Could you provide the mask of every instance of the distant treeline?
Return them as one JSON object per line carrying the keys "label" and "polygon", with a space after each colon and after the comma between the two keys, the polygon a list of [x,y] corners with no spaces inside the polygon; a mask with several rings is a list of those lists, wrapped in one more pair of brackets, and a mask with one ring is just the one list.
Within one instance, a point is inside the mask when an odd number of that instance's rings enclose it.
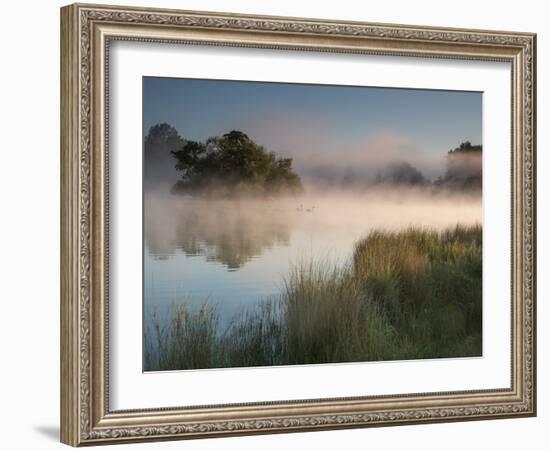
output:
{"label": "distant treeline", "polygon": [[[235,130],[223,135],[209,138],[204,143],[183,139],[174,127],[165,122],[151,127],[145,139],[144,154],[144,186],[149,188],[169,185],[172,192],[200,196],[231,197],[245,195],[295,195],[304,191],[301,177],[294,171],[292,158],[281,157],[254,142],[244,132]],[[372,178],[350,168],[342,174],[337,173],[330,167],[313,169],[315,184],[335,188],[364,188],[383,185],[424,187],[441,190],[481,193],[482,179],[482,147],[466,141],[446,153],[446,171],[432,182],[422,172],[408,161],[391,161]]]}
{"label": "distant treeline", "polygon": [[391,184],[410,185],[432,185],[436,187],[452,190],[473,192],[477,191],[481,192],[482,182],[482,145],[473,145],[468,141],[462,143],[456,148],[448,151],[446,157],[446,170],[444,174],[436,179],[433,183],[426,179],[420,171],[407,162],[397,163],[390,166],[385,175],[378,178],[378,182],[390,182]]}

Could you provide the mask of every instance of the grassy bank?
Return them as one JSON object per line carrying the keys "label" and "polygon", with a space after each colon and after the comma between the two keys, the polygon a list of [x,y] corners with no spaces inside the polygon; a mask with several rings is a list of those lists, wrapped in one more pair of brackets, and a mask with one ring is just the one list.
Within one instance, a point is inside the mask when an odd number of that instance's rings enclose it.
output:
{"label": "grassy bank", "polygon": [[350,262],[344,267],[313,261],[293,266],[285,282],[283,291],[278,299],[266,301],[236,316],[225,330],[219,330],[216,308],[206,303],[198,312],[191,312],[185,303],[173,306],[167,326],[162,326],[157,318],[153,317],[154,326],[145,332],[145,370],[169,370],[226,367],[257,366],[473,356],[481,356],[482,306],[482,230],[480,226],[458,226],[442,232],[413,228],[398,232],[374,231],[357,243]]}

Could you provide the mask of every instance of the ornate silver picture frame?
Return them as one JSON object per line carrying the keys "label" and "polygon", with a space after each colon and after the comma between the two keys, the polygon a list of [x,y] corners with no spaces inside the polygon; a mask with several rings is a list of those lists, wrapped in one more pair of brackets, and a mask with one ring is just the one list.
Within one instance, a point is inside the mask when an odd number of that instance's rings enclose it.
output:
{"label": "ornate silver picture frame", "polygon": [[[425,27],[278,17],[264,17],[234,14],[75,4],[61,8],[61,441],[72,446],[269,433],[534,416],[536,412],[536,83],[536,35],[529,33]],[[362,55],[407,56],[422,61],[428,59],[505,62],[511,66],[511,148],[502,154],[511,157],[510,192],[511,298],[505,300],[510,304],[510,386],[475,390],[412,392],[397,394],[325,398],[243,401],[237,403],[116,410],[111,406],[109,326],[110,247],[109,242],[109,157],[109,70],[111,45],[118,41],[264,49],[270,51],[321,52]],[[484,285],[484,296],[491,296],[491,288]],[[142,305],[137,298],[136,309]]]}

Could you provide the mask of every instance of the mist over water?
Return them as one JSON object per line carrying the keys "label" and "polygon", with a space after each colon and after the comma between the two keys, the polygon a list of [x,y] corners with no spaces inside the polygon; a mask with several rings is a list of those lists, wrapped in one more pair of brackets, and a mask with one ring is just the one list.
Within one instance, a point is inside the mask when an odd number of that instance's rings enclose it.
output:
{"label": "mist over water", "polygon": [[225,200],[217,199],[202,199],[170,194],[163,190],[148,190],[144,196],[144,305],[147,312],[156,307],[161,314],[173,302],[185,301],[191,308],[198,308],[207,301],[217,307],[223,327],[240,310],[263,300],[275,297],[281,292],[283,281],[293,265],[302,260],[328,260],[336,264],[343,264],[351,258],[355,243],[373,229],[400,230],[413,226],[434,229],[442,229],[458,224],[474,224],[482,222],[482,204],[480,195],[438,191],[425,188],[379,186],[367,190],[329,189],[311,191],[299,197]]}

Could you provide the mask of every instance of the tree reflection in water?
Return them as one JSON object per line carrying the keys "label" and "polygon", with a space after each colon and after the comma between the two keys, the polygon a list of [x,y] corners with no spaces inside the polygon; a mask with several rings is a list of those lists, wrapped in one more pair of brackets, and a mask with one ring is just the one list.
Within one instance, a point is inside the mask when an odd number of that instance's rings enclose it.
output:
{"label": "tree reflection in water", "polygon": [[216,200],[196,199],[176,197],[167,201],[161,200],[155,195],[145,195],[144,206],[147,213],[144,219],[144,237],[149,254],[158,259],[171,258],[179,249],[189,257],[203,257],[210,262],[223,264],[231,271],[238,270],[249,261],[260,256],[267,249],[277,246],[288,246],[290,238],[290,231],[295,215],[291,214],[293,204],[284,200]]}

